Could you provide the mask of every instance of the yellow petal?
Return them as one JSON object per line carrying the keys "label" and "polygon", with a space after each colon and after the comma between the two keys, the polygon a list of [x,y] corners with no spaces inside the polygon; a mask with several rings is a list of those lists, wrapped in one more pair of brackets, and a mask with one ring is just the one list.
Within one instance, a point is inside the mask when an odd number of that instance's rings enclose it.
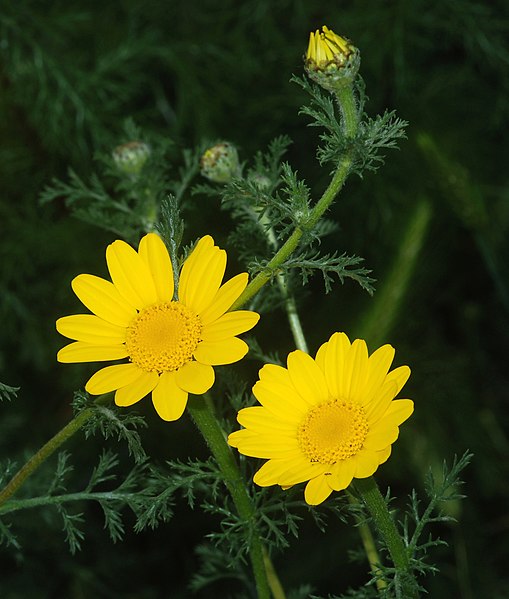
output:
{"label": "yellow petal", "polygon": [[131,363],[123,364],[109,366],[102,369],[97,372],[90,378],[85,387],[87,392],[94,395],[98,395],[119,389],[136,381],[143,373],[137,366]]}
{"label": "yellow petal", "polygon": [[165,372],[160,376],[159,383],[152,392],[152,398],[153,404],[159,416],[166,421],[175,421],[181,417],[185,409],[188,398],[188,393],[180,388],[176,382],[176,374],[173,372]]}
{"label": "yellow petal", "polygon": [[399,428],[394,425],[386,425],[382,418],[374,427],[370,429],[364,440],[364,447],[372,451],[382,451],[382,450],[396,441],[399,435]]}
{"label": "yellow petal", "polygon": [[322,345],[317,352],[316,361],[324,373],[328,388],[332,397],[342,399],[346,399],[342,396],[343,390],[345,366],[350,350],[351,344],[346,334],[342,333],[334,333],[331,337],[328,342]]}
{"label": "yellow petal", "polygon": [[248,345],[243,340],[234,337],[218,341],[204,341],[199,343],[193,355],[197,361],[203,364],[216,365],[222,365],[234,363],[242,359],[247,353],[249,349]]}
{"label": "yellow petal", "polygon": [[320,475],[308,482],[305,489],[305,501],[310,505],[318,505],[328,498],[332,491],[326,480],[326,476]]}
{"label": "yellow petal", "polygon": [[410,376],[410,369],[406,366],[402,366],[388,373],[380,389],[369,404],[365,406],[367,416],[370,422],[376,422],[384,415],[392,400],[400,391]]}
{"label": "yellow petal", "polygon": [[363,449],[354,456],[355,464],[355,469],[354,478],[366,478],[370,476],[375,472],[379,465],[378,452],[367,450],[369,449]]}
{"label": "yellow petal", "polygon": [[342,460],[333,465],[331,469],[331,475],[326,480],[331,489],[338,491],[345,489],[349,486],[353,478],[355,470],[355,461],[352,459],[345,459],[347,460]]}
{"label": "yellow petal", "polygon": [[262,433],[266,432],[269,433],[295,436],[297,428],[295,424],[286,420],[276,419],[266,408],[259,406],[255,406],[241,409],[237,415],[237,421],[245,428]]}
{"label": "yellow petal", "polygon": [[[305,460],[302,456],[298,456],[288,459],[280,459],[270,460],[263,465],[254,475],[253,482],[263,487],[278,484],[282,486],[288,487],[310,479],[315,477],[323,472],[323,466],[318,464],[313,464],[311,470],[309,460]],[[287,480],[296,482],[286,483]]]}
{"label": "yellow petal", "polygon": [[213,322],[223,315],[233,304],[240,296],[246,287],[248,282],[248,277],[247,273],[240,273],[225,283],[221,286],[208,307],[200,313],[200,318],[203,324],[207,325]]}
{"label": "yellow petal", "polygon": [[189,271],[199,264],[203,257],[210,249],[214,247],[214,241],[210,235],[206,235],[199,240],[186,259],[180,273],[178,293],[179,298],[182,302],[182,297],[186,295],[189,281]]}
{"label": "yellow petal", "polygon": [[323,372],[309,355],[299,350],[295,350],[289,354],[287,359],[288,371],[293,386],[308,405],[313,406],[328,399],[329,395],[328,389]]}
{"label": "yellow petal", "polygon": [[279,458],[292,458],[301,455],[297,440],[290,437],[276,436],[269,434],[261,434],[245,429],[241,429],[230,434],[228,441],[233,447],[237,447],[240,453],[252,457],[256,457],[264,459]]}
{"label": "yellow petal", "polygon": [[294,388],[284,385],[273,384],[269,385],[264,381],[258,381],[253,388],[253,393],[262,406],[269,411],[272,416],[282,422],[286,422],[296,427],[298,423],[302,421],[309,409],[307,405]]}
{"label": "yellow petal", "polygon": [[57,355],[57,360],[62,363],[92,362],[99,361],[104,361],[121,359],[127,357],[127,351],[124,345],[95,345],[78,341],[61,348]]}
{"label": "yellow petal", "polygon": [[149,269],[153,279],[156,290],[157,296],[159,302],[167,302],[173,300],[174,290],[174,280],[172,264],[168,251],[162,239],[156,233],[149,233],[142,238],[139,245],[138,253]]}
{"label": "yellow petal", "polygon": [[361,402],[363,406],[370,403],[379,391],[383,383],[394,358],[395,350],[391,345],[387,344],[378,349],[369,357],[368,364],[368,377]]}
{"label": "yellow petal", "polygon": [[121,344],[125,342],[127,328],[112,324],[94,315],[84,314],[63,317],[57,320],[56,325],[57,331],[61,334],[71,339],[99,345],[112,345]]}
{"label": "yellow petal", "polygon": [[248,311],[235,311],[223,315],[212,323],[204,326],[202,333],[202,337],[204,341],[217,341],[225,339],[229,337],[234,337],[251,329],[256,325],[260,317],[256,312]]}
{"label": "yellow petal", "polygon": [[179,300],[192,310],[198,314],[205,310],[212,302],[220,287],[226,267],[227,256],[225,251],[220,249],[216,246],[208,247],[204,250],[200,247],[201,239],[190,258],[192,258],[195,252],[199,251],[199,259],[192,260],[188,259],[183,265],[180,277],[179,290]]}
{"label": "yellow petal", "polygon": [[73,290],[82,303],[90,310],[99,317],[113,324],[123,327],[127,327],[137,313],[135,308],[128,303],[119,293],[115,286],[110,282],[96,276],[87,274],[83,274],[74,278],[72,285]]}
{"label": "yellow petal", "polygon": [[378,451],[377,451],[379,463],[382,464],[386,462],[390,456],[391,455],[392,447],[390,444],[389,446],[382,450]]}
{"label": "yellow petal", "polygon": [[159,379],[159,375],[155,372],[142,372],[141,376],[137,378],[134,382],[117,390],[115,394],[115,402],[117,406],[126,407],[132,405],[143,398],[155,388]]}
{"label": "yellow petal", "polygon": [[202,394],[209,390],[214,385],[215,375],[212,366],[203,364],[198,362],[188,362],[179,369],[176,374],[176,384],[185,391],[198,395]]}
{"label": "yellow petal", "polygon": [[132,306],[139,310],[150,305],[157,303],[158,299],[153,278],[147,265],[133,248],[129,245],[121,240],[117,240],[108,246],[106,252],[106,258],[108,267],[112,281],[122,297]]}
{"label": "yellow petal", "polygon": [[365,341],[361,339],[356,339],[352,344],[348,359],[348,367],[345,363],[345,371],[343,385],[344,393],[343,397],[348,398],[354,402],[360,403],[363,398],[363,393],[367,382],[368,366],[368,351]]}

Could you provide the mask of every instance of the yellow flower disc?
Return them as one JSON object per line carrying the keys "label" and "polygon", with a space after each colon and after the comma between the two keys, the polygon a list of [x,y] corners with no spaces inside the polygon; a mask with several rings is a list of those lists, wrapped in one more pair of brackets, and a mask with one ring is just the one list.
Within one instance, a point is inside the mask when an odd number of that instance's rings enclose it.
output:
{"label": "yellow flower disc", "polygon": [[332,400],[321,404],[309,411],[297,432],[297,436],[300,447],[303,452],[312,462],[331,465],[348,458],[359,452],[362,447],[368,431],[368,423],[366,415],[362,406],[343,400]]}
{"label": "yellow flower disc", "polygon": [[191,361],[193,353],[201,340],[202,324],[198,316],[181,303],[172,301],[154,305],[144,309],[137,315],[129,325],[127,329],[126,347],[131,361],[144,371],[160,373],[170,371],[176,371],[186,363]]}

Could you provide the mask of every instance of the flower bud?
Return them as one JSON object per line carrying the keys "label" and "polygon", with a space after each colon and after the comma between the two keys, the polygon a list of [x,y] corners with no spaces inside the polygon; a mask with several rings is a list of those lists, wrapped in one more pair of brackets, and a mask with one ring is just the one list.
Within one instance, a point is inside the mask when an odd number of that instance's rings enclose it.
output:
{"label": "flower bud", "polygon": [[120,171],[128,175],[138,175],[152,152],[149,145],[140,141],[131,141],[118,146],[117,146],[112,153],[115,164]]}
{"label": "flower bud", "polygon": [[352,82],[357,74],[360,64],[360,54],[358,49],[348,40],[336,34],[324,25],[321,32],[317,30],[310,33],[310,38],[305,60],[305,69],[308,76],[324,88],[333,92]]}
{"label": "flower bud", "polygon": [[237,150],[230,142],[223,142],[215,145],[206,150],[200,160],[200,171],[203,176],[216,183],[227,183],[240,174],[240,168]]}

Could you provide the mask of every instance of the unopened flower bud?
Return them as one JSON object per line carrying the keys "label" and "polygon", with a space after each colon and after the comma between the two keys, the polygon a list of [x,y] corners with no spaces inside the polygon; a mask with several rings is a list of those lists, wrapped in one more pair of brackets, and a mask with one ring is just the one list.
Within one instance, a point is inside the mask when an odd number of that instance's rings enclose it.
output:
{"label": "unopened flower bud", "polygon": [[357,74],[360,64],[360,54],[358,49],[348,40],[336,34],[324,25],[321,32],[317,30],[310,33],[310,38],[305,60],[305,69],[309,77],[326,89],[333,92],[352,82]]}
{"label": "unopened flower bud", "polygon": [[202,175],[212,181],[218,183],[227,183],[240,174],[240,168],[237,150],[231,143],[223,142],[215,145],[205,151],[200,160],[200,170]]}
{"label": "unopened flower bud", "polygon": [[114,150],[112,155],[117,168],[122,172],[128,175],[138,175],[149,157],[151,152],[150,146],[144,142],[138,141],[133,141],[117,146]]}

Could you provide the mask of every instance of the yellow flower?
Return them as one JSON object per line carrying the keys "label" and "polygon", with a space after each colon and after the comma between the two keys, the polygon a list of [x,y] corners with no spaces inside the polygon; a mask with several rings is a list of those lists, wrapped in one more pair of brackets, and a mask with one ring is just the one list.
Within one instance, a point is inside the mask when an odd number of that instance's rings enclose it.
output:
{"label": "yellow flower", "polygon": [[392,445],[398,437],[399,427],[413,412],[413,402],[407,399],[393,400],[410,376],[410,369],[404,365],[388,373],[395,351],[390,345],[385,345],[369,356],[366,343],[358,339],[351,343],[345,333],[334,333],[329,340],[320,347],[314,359],[298,349],[288,355],[287,368],[266,364],[260,371],[259,380],[253,388],[254,395],[262,405],[243,409],[238,413],[238,422],[246,428],[231,433],[227,441],[242,454],[267,460],[254,476],[254,482],[261,486],[279,485],[285,488],[306,481],[305,500],[309,505],[317,505],[324,501],[332,492],[346,489],[353,479],[370,477],[390,455]]}
{"label": "yellow flower", "polygon": [[357,48],[348,40],[336,34],[324,25],[321,32],[317,30],[310,33],[309,43],[305,58],[305,67],[307,74],[324,88],[333,91],[352,81],[357,74],[360,64],[360,54]]}
{"label": "yellow flower", "polygon": [[248,350],[247,344],[235,336],[253,328],[259,319],[258,313],[247,311],[227,312],[246,287],[248,280],[248,273],[242,273],[222,284],[227,259],[226,252],[215,245],[211,236],[202,237],[181,268],[177,301],[174,297],[174,274],[169,254],[161,238],[153,232],[141,238],[138,252],[121,240],[114,241],[106,250],[106,259],[112,282],[87,274],[78,275],[72,282],[72,288],[80,300],[93,314],[67,316],[59,319],[55,325],[61,334],[76,341],[61,349],[57,357],[58,361],[68,363],[118,360],[128,358],[128,362],[105,367],[94,374],[84,388],[93,395],[115,391],[115,403],[120,406],[131,406],[151,392],[154,406],[161,419],[169,421],[178,419],[184,411],[189,393],[200,395],[211,389],[215,379],[213,366],[233,363],[243,358]]}

